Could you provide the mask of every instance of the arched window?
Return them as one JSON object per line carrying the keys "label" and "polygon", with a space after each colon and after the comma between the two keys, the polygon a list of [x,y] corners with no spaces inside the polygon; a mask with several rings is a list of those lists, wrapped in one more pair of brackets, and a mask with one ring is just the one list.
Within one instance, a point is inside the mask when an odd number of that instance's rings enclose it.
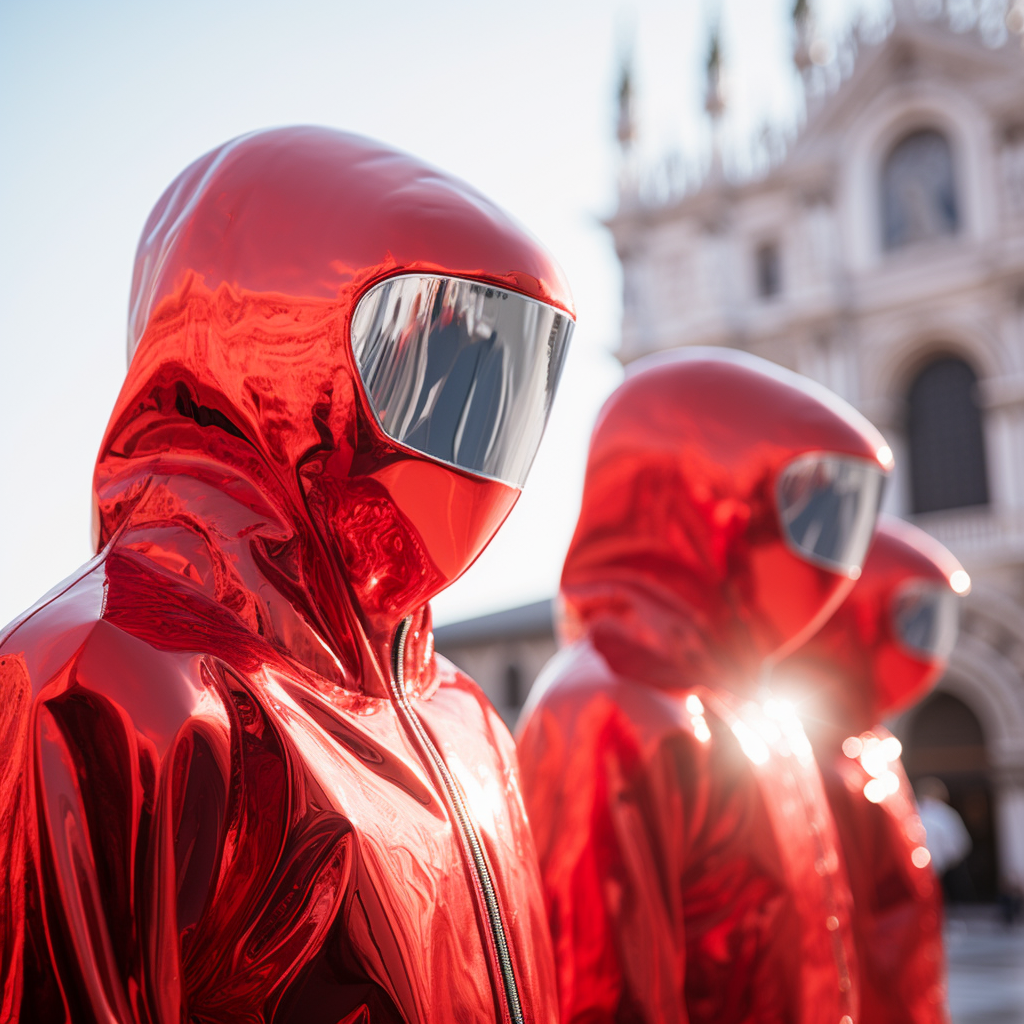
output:
{"label": "arched window", "polygon": [[912,132],[895,145],[885,162],[882,173],[882,200],[883,236],[885,248],[891,250],[915,243],[955,234],[959,226],[959,215],[952,154],[948,140],[938,131],[927,129]]}
{"label": "arched window", "polygon": [[954,357],[942,357],[931,362],[922,369],[911,384],[908,395],[908,432],[913,512],[920,513],[987,504],[989,499],[982,418],[978,403],[976,374],[964,360]]}

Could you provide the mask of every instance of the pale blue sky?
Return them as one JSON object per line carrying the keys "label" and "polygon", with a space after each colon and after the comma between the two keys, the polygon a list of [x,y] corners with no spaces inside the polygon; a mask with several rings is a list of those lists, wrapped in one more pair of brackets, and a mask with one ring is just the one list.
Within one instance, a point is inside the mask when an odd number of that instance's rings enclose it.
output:
{"label": "pale blue sky", "polygon": [[[0,343],[3,353],[0,406],[0,625],[89,558],[89,496],[93,459],[124,372],[126,307],[135,244],[148,211],[170,180],[195,157],[230,137],[262,126],[317,122],[359,132],[408,150],[472,182],[525,222],[563,262],[575,293],[580,321],[551,426],[520,504],[490,549],[467,575],[434,603],[437,620],[451,620],[548,596],[554,589],[576,517],[587,437],[597,408],[621,375],[611,354],[617,339],[620,282],[617,262],[600,220],[614,203],[613,100],[623,39],[634,39],[641,145],[649,157],[674,148],[698,157],[708,145],[701,105],[707,26],[720,5],[701,1],[524,0],[512,6],[474,2],[354,3],[337,0],[147,2],[0,0]],[[799,95],[788,56],[790,0],[725,0],[721,6],[731,105],[729,135],[734,141],[751,135],[765,119],[793,123]],[[819,0],[825,31],[832,31],[858,11],[878,12],[886,0]]]}

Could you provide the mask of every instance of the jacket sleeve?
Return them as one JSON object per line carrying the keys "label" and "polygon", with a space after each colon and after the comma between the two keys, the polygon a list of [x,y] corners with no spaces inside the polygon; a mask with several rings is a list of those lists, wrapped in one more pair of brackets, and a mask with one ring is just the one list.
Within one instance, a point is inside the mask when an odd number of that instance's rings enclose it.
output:
{"label": "jacket sleeve", "polygon": [[224,668],[169,657],[101,625],[55,679],[33,681],[18,654],[6,658],[1,668],[4,699],[0,708],[0,814],[5,825],[0,842],[0,870],[10,896],[3,905],[1,944],[3,1021],[104,1021],[119,1024],[178,1024],[183,1019],[230,1020],[268,1017],[303,969],[320,953],[347,887],[351,831],[328,813],[300,815],[308,782],[297,770],[258,688]]}
{"label": "jacket sleeve", "polygon": [[7,654],[0,669],[0,683],[5,694],[0,732],[4,778],[0,795],[0,813],[12,826],[4,829],[3,870],[9,895],[3,921],[4,1021],[101,1020],[129,1023],[180,1020],[180,987],[173,922],[160,914],[175,880],[153,848],[162,838],[154,813],[157,807],[157,752],[152,741],[136,730],[123,709],[100,693],[75,681],[76,665],[72,662],[55,679],[33,680],[21,654]]}
{"label": "jacket sleeve", "polygon": [[21,659],[0,654],[0,887],[0,1020],[3,1024],[16,1019],[21,1002],[24,948],[25,896],[24,886],[26,803],[28,791],[23,782],[27,751],[28,713],[31,691],[26,670]]}
{"label": "jacket sleeve", "polygon": [[684,998],[685,960],[676,841],[666,813],[676,808],[656,808],[661,766],[648,760],[627,719],[609,702],[598,699],[575,711],[541,704],[530,717],[519,739],[527,807],[536,838],[557,965],[561,1019],[565,1022],[625,1021],[687,1023]]}

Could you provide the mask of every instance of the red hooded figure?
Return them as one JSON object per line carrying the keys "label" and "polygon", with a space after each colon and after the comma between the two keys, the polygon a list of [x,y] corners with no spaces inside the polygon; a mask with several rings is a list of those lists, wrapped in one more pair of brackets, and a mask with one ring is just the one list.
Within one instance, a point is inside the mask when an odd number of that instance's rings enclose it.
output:
{"label": "red hooded figure", "polygon": [[519,741],[524,790],[541,860],[564,1022],[849,1024],[856,1012],[848,890],[821,781],[799,721],[759,689],[766,659],[799,643],[825,619],[851,588],[869,542],[890,454],[881,436],[855,411],[823,388],[760,359],[724,350],[699,349],[644,362],[608,400],[593,431],[580,516],[561,580],[564,638],[570,645],[547,666],[524,713]]}
{"label": "red hooded figure", "polygon": [[95,473],[96,558],[3,632],[0,648],[0,861],[4,893],[0,931],[0,1019],[45,1022],[414,1022],[555,1021],[553,966],[534,849],[524,813],[512,739],[476,685],[433,652],[428,600],[471,565],[513,506],[542,432],[572,326],[571,298],[559,268],[530,236],[470,187],[385,146],[334,131],[304,127],[251,134],[219,148],[189,167],[159,200],[140,242],[131,301],[130,368],[103,442]]}
{"label": "red hooded figure", "polygon": [[957,595],[968,591],[970,579],[953,556],[928,534],[904,522],[887,517],[881,520],[861,577],[845,602],[818,634],[774,670],[773,687],[794,697],[820,764],[846,863],[854,901],[853,923],[859,964],[862,1018],[871,1024],[944,1024],[948,1019],[941,927],[941,891],[933,872],[913,794],[899,760],[900,742],[876,723],[921,699],[943,671],[956,639]]}

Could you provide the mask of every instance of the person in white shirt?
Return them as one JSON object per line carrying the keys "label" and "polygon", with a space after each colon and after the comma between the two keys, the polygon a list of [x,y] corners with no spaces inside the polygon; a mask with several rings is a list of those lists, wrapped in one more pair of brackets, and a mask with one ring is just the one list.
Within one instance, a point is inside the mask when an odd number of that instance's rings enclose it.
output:
{"label": "person in white shirt", "polygon": [[[955,898],[968,895],[968,889],[973,889],[966,871],[956,872],[971,852],[973,844],[969,833],[960,815],[949,803],[949,793],[945,784],[937,777],[929,776],[919,780],[916,787],[919,803],[919,813],[926,832],[926,843],[935,872],[943,881],[946,894]],[[956,878],[946,877],[956,873]]]}

